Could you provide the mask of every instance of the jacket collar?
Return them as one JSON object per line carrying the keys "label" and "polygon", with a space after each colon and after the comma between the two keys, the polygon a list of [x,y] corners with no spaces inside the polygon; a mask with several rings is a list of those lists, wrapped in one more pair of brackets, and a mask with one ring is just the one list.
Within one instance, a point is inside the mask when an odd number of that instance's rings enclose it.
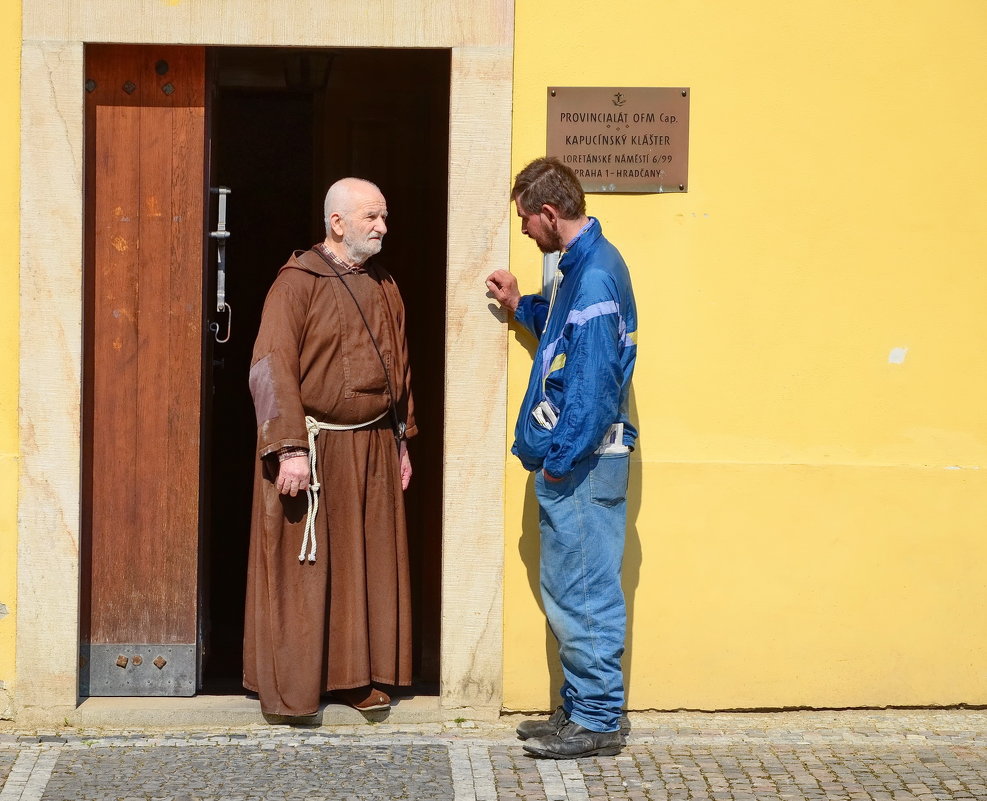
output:
{"label": "jacket collar", "polygon": [[585,254],[596,242],[602,235],[602,228],[598,218],[590,217],[588,226],[576,236],[568,250],[563,251],[558,267],[561,272],[565,273],[567,268],[570,268],[580,262]]}

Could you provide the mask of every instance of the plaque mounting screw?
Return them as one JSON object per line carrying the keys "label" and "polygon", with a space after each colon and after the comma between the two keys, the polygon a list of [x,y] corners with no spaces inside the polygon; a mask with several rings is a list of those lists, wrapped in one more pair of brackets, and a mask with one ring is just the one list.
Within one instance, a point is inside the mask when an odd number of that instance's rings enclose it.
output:
{"label": "plaque mounting screw", "polygon": [[556,95],[556,90],[554,89],[552,89],[550,93],[552,97],[555,97]]}
{"label": "plaque mounting screw", "polygon": [[133,93],[137,87],[132,81],[127,81],[122,88],[128,95]]}
{"label": "plaque mounting screw", "polygon": [[92,79],[88,79],[85,83],[85,90],[90,93],[94,91],[97,87],[96,81]]}
{"label": "plaque mounting screw", "polygon": [[687,90],[682,90],[681,95],[682,97],[686,97],[687,95]]}
{"label": "plaque mounting screw", "polygon": [[159,75],[164,76],[169,70],[169,63],[165,60],[159,60],[155,65],[155,72]]}
{"label": "plaque mounting screw", "polygon": [[153,663],[159,670],[163,668],[168,662],[163,657],[159,655],[153,662]]}
{"label": "plaque mounting screw", "polygon": [[119,655],[116,661],[116,665],[121,668],[126,668],[129,661],[127,657],[123,655]]}
{"label": "plaque mounting screw", "polygon": [[683,184],[679,184],[679,189],[680,191],[684,191],[685,188]]}
{"label": "plaque mounting screw", "polygon": [[167,95],[171,95],[175,90],[175,88],[172,83],[167,83],[162,87],[162,91]]}

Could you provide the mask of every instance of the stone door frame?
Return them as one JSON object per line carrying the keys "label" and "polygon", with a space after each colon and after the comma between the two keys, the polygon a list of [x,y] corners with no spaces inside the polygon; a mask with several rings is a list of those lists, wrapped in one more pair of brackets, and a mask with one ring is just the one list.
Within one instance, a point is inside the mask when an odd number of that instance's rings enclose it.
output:
{"label": "stone door frame", "polygon": [[[20,362],[20,468],[18,508],[18,609],[14,697],[18,720],[60,719],[78,704],[80,544],[84,176],[84,47],[86,42],[165,43],[213,46],[430,47],[451,49],[446,364],[440,705],[446,714],[495,714],[502,702],[502,624],[507,341],[502,320],[489,310],[482,278],[508,262],[509,204],[513,42],[513,0],[384,0],[384,20],[371,18],[368,4],[347,0],[324,6],[326,19],[312,19],[313,5],[306,0],[265,0],[245,12],[232,2],[224,13],[182,0],[23,0],[23,40],[21,58]],[[469,431],[463,430],[461,409],[469,411]]]}

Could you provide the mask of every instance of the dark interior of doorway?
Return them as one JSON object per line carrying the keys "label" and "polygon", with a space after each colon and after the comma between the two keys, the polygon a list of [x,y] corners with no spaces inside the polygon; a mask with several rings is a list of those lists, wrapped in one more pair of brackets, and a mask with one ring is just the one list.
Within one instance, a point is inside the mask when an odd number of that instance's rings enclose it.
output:
{"label": "dark interior of doorway", "polygon": [[[228,187],[227,300],[233,312],[229,342],[211,342],[212,394],[205,459],[205,587],[202,599],[202,692],[241,693],[243,616],[256,426],[246,378],[265,294],[276,273],[293,250],[306,248],[325,237],[321,203],[326,189],[335,179],[352,174],[377,182],[388,200],[389,230],[380,259],[397,280],[405,300],[417,419],[422,433],[410,443],[415,475],[406,496],[412,570],[415,695],[438,693],[439,653],[446,239],[450,53],[446,50],[217,48],[210,51],[212,97],[210,182]],[[225,334],[226,316],[217,318]]]}

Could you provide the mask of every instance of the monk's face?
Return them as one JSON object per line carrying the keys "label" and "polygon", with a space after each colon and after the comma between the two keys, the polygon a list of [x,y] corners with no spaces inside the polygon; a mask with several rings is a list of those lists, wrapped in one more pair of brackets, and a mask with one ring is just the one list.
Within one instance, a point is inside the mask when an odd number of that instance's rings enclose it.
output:
{"label": "monk's face", "polygon": [[348,211],[342,216],[343,230],[343,244],[351,261],[356,264],[361,264],[381,250],[383,237],[387,231],[386,222],[387,212],[386,201],[380,192],[371,186],[362,185],[353,189]]}

